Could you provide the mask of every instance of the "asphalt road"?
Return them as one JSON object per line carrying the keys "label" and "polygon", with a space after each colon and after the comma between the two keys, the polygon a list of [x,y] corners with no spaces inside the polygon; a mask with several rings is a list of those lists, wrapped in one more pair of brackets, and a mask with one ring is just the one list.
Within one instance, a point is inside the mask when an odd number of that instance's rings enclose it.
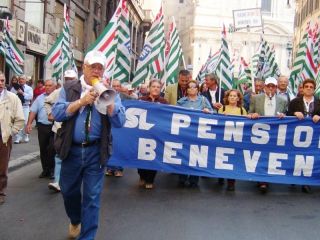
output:
{"label": "asphalt road", "polygon": [[[126,170],[123,178],[106,177],[102,200],[100,223],[96,239],[125,240],[162,240],[166,239],[185,240],[221,239],[232,240],[272,239],[309,240],[319,239],[320,232],[319,228],[320,218],[319,202],[320,194],[320,188],[313,188],[314,193],[309,195],[300,192],[300,187],[291,188],[286,185],[280,185],[272,184],[269,194],[259,195],[254,182],[237,182],[235,193],[226,192],[223,187],[218,186],[216,179],[201,179],[199,189],[182,189],[177,187],[177,175],[161,173],[157,176],[155,189],[151,190],[139,189],[136,170]],[[67,234],[68,220],[64,211],[61,195],[50,192],[47,188],[48,180],[38,179],[37,177],[40,172],[40,162],[38,161],[10,173],[7,202],[0,207],[0,240],[7,240],[57,240],[66,239]]]}

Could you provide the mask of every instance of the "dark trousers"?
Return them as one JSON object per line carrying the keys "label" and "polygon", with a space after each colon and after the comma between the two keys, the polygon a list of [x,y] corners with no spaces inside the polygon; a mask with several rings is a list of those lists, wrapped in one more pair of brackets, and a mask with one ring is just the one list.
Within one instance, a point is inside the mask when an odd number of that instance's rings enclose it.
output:
{"label": "dark trousers", "polygon": [[40,152],[40,156],[42,168],[44,173],[49,174],[53,174],[54,170],[55,161],[54,159],[55,155],[54,144],[53,146],[54,140],[54,134],[52,131],[52,125],[46,125],[39,123],[38,124],[38,137]]}
{"label": "dark trousers", "polygon": [[2,138],[0,135],[0,195],[4,195],[5,194],[4,192],[7,186],[8,174],[8,165],[10,157],[12,146],[12,138],[11,136],[6,144],[3,143]]}
{"label": "dark trousers", "polygon": [[154,170],[138,169],[138,174],[140,175],[140,179],[146,181],[144,182],[153,184],[154,182],[155,177],[157,173],[158,172]]}

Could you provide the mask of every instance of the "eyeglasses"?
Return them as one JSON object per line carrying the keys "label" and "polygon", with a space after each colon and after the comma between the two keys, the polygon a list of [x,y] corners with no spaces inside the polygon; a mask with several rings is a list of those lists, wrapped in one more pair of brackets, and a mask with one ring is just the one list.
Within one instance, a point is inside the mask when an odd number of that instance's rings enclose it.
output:
{"label": "eyeglasses", "polygon": [[188,86],[189,89],[197,89],[197,86]]}
{"label": "eyeglasses", "polygon": [[314,89],[314,86],[312,85],[304,85],[303,88],[307,88]]}

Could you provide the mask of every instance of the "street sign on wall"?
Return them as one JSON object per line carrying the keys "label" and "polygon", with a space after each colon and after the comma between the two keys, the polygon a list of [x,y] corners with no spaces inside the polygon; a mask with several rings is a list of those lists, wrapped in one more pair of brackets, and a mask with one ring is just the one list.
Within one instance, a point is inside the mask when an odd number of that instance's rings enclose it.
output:
{"label": "street sign on wall", "polygon": [[233,14],[234,26],[236,29],[250,28],[255,27],[262,27],[263,23],[262,25],[261,9],[259,8],[252,8],[250,9],[245,9],[233,10]]}

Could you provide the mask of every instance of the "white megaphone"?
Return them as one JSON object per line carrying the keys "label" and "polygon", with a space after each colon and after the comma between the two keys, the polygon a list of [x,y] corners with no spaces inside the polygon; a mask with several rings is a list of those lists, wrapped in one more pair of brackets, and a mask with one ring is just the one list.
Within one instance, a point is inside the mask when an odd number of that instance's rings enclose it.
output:
{"label": "white megaphone", "polygon": [[113,102],[116,95],[116,91],[110,88],[108,88],[101,82],[100,82],[99,78],[94,78],[90,80],[94,89],[99,95],[95,103],[95,105],[99,113],[106,114],[107,112],[107,106],[111,104]]}

